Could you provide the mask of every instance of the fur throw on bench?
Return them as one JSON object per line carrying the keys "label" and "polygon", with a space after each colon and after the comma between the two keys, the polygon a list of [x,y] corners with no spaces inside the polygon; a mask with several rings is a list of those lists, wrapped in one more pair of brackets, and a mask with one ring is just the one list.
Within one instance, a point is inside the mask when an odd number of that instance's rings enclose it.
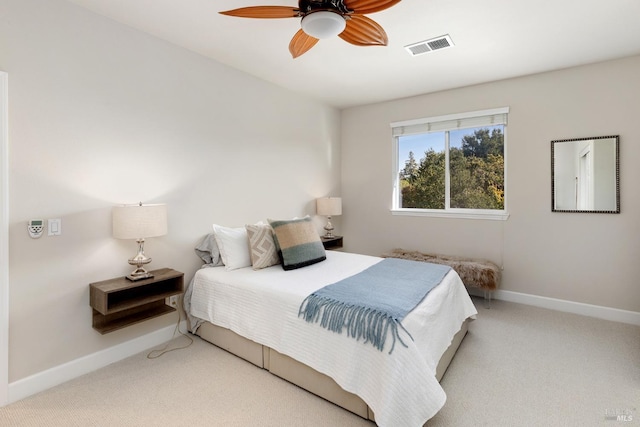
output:
{"label": "fur throw on bench", "polygon": [[466,286],[471,287],[478,287],[490,291],[497,290],[501,279],[501,269],[494,263],[489,261],[432,254],[427,254],[417,251],[411,251],[400,249],[395,249],[392,251],[381,256],[387,258],[398,258],[432,263],[449,265],[456,271]]}

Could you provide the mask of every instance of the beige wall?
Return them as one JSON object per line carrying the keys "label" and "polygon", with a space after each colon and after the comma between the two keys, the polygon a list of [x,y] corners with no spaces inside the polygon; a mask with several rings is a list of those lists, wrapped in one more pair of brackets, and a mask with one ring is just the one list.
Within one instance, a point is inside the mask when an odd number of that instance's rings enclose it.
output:
{"label": "beige wall", "polygon": [[[185,272],[188,281],[200,263],[192,249],[214,222],[236,227],[259,220],[315,213],[314,197],[338,193],[340,176],[339,139],[339,112],[199,56],[57,0],[0,0],[0,69],[9,72],[10,305],[9,380],[14,381],[171,325],[177,319],[174,315],[158,318],[103,336],[92,329],[88,283],[126,274],[132,269],[125,261],[135,254],[135,243],[111,239],[111,207],[118,203],[163,202],[169,205],[169,235],[148,240],[144,248],[153,261],[150,268],[171,267]],[[62,218],[62,236],[30,239],[25,228],[29,218]]]}
{"label": "beige wall", "polygon": [[[640,170],[636,165],[640,155],[640,129],[637,118],[640,108],[640,56],[625,59],[453,90],[373,105],[347,109],[342,112],[342,193],[344,203],[342,223],[346,250],[377,255],[396,247],[455,255],[488,258],[504,266],[503,289],[523,293],[640,312],[640,289],[635,268],[640,258],[640,200],[636,186],[640,179]],[[510,106],[508,131],[507,174],[509,219],[505,221],[468,220],[391,216],[392,176],[390,122],[493,108]],[[620,134],[621,170],[621,215],[551,213],[550,140],[607,135]]]}

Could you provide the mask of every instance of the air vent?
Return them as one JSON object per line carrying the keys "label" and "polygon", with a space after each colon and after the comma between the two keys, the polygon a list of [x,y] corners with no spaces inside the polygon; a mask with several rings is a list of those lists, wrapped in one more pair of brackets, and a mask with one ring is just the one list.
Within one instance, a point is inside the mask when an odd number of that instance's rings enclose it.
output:
{"label": "air vent", "polygon": [[405,48],[412,56],[416,56],[437,50],[448,48],[454,46],[454,45],[449,35],[445,35],[439,37],[424,41],[405,46]]}

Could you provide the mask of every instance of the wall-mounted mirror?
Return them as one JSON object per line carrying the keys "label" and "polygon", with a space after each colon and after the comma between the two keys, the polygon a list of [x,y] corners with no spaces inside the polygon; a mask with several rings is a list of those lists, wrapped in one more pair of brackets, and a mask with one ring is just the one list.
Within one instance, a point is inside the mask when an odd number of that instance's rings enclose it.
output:
{"label": "wall-mounted mirror", "polygon": [[619,174],[619,135],[551,141],[552,189],[552,212],[613,213],[620,213]]}

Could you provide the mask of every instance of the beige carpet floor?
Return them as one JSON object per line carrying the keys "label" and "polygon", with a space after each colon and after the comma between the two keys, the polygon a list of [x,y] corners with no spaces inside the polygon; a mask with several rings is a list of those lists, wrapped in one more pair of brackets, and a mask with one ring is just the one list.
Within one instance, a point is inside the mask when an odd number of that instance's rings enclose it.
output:
{"label": "beige carpet floor", "polygon": [[[449,397],[445,406],[426,426],[640,426],[640,327],[606,321],[495,300],[490,309],[484,309],[481,300],[475,300],[479,314],[441,383]],[[168,353],[157,359],[147,359],[145,352],[0,409],[0,426],[202,426],[374,426],[370,423],[195,337],[195,343],[186,349]],[[186,339],[179,336],[171,344],[182,345]]]}

